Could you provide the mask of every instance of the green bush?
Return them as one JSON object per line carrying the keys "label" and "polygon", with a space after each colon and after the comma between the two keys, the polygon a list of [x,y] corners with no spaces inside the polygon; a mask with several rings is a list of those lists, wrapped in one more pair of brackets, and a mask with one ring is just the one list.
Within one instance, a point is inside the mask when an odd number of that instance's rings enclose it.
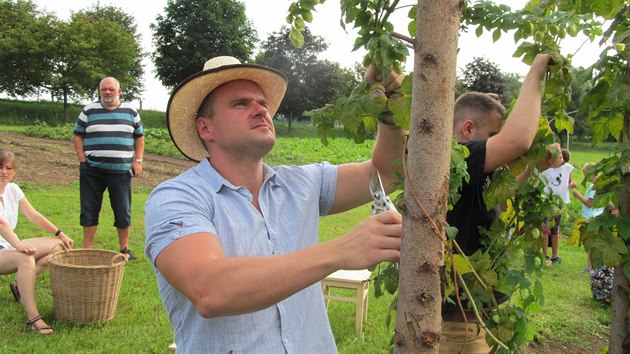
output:
{"label": "green bush", "polygon": [[[49,126],[64,126],[67,124],[74,124],[84,105],[70,104],[68,111],[68,121],[64,119],[63,103],[59,102],[41,101],[23,101],[4,99],[0,99],[0,125],[13,125],[26,126],[42,124]],[[140,110],[139,112],[144,126],[152,128],[166,128],[165,112],[149,110]]]}

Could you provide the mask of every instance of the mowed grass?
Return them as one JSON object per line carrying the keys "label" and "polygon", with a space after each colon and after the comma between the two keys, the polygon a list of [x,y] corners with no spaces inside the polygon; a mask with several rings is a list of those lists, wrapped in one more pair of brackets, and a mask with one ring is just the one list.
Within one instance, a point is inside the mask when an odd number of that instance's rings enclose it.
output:
{"label": "mowed grass", "polygon": [[[172,340],[172,331],[158,294],[153,269],[143,254],[144,242],[144,204],[151,190],[135,189],[133,199],[133,223],[130,247],[139,257],[139,261],[126,266],[117,313],[111,321],[101,324],[81,326],[55,320],[48,273],[43,274],[37,281],[37,301],[42,315],[56,330],[55,335],[46,337],[33,333],[26,327],[24,311],[13,299],[8,287],[14,276],[0,276],[0,315],[1,320],[0,352],[14,353],[117,353],[121,352],[164,353]],[[582,248],[566,245],[563,240],[560,250],[564,263],[549,267],[542,277],[545,285],[546,302],[542,311],[531,318],[539,341],[553,341],[557,343],[577,343],[589,335],[606,333],[610,319],[609,308],[591,300],[588,276],[581,273],[586,264],[586,257]],[[331,302],[329,309],[330,322],[340,353],[387,353],[394,328],[395,316],[390,327],[386,326],[386,317],[393,298],[390,294],[376,299],[372,287],[370,293],[368,319],[360,336],[354,334],[354,305],[340,302]],[[81,229],[78,223],[79,215],[78,185],[67,187],[32,185],[21,185],[33,205],[73,237],[79,247],[82,242]],[[322,218],[320,231],[322,242],[345,233],[370,213],[369,204],[344,213]],[[117,250],[117,239],[110,207],[105,203],[95,247]],[[590,148],[585,150],[574,148],[572,157],[577,173],[584,161],[595,162],[608,155],[606,151],[596,151],[594,155]],[[17,231],[23,238],[39,236],[41,232],[21,216]],[[327,160],[329,151],[323,150],[322,160]],[[295,162],[301,159],[301,154],[295,153]],[[286,152],[280,155],[293,156]]]}

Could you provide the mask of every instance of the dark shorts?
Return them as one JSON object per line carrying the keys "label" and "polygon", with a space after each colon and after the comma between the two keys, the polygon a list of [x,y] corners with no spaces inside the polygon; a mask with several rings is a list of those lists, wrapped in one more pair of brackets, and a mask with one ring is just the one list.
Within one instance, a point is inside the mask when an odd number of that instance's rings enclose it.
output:
{"label": "dark shorts", "polygon": [[114,226],[117,228],[128,228],[131,224],[131,197],[132,193],[131,182],[132,176],[127,172],[118,174],[108,172],[104,170],[92,168],[86,163],[81,163],[80,168],[80,203],[81,207],[80,220],[80,225],[86,227],[99,225],[99,215],[101,210],[104,192],[108,190],[110,202],[114,215]]}
{"label": "dark shorts", "polygon": [[559,229],[560,223],[562,216],[561,214],[557,214],[559,215],[554,215],[553,220],[554,220],[552,228],[548,228],[549,224],[551,223],[549,219],[546,219],[543,225],[543,233],[545,230],[549,230],[548,233],[554,235],[558,234],[559,233]]}

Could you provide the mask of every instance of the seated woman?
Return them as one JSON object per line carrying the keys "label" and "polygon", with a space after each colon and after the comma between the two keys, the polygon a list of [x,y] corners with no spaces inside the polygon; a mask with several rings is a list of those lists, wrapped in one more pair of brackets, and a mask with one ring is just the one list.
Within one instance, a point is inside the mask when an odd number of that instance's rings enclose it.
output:
{"label": "seated woman", "polygon": [[[16,174],[16,165],[14,153],[0,148],[0,275],[16,273],[16,280],[9,285],[16,300],[24,306],[30,328],[42,334],[51,334],[54,330],[40,317],[35,300],[35,277],[47,268],[47,256],[56,245],[63,244],[69,248],[73,245],[73,241],[31,205],[18,185],[11,183]],[[18,218],[18,208],[27,217],[29,221],[43,230],[58,237],[42,237],[20,240],[14,231]]]}

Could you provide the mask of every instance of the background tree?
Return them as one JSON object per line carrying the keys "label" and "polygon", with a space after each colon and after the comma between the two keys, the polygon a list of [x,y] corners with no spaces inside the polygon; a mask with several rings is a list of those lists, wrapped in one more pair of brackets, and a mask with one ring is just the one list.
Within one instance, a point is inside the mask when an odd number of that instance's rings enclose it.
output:
{"label": "background tree", "polygon": [[[591,84],[589,80],[585,79],[586,71],[584,68],[574,68],[576,80],[571,81],[571,98],[567,106],[567,113],[571,121],[573,129],[571,135],[565,130],[559,131],[552,123],[551,128],[557,136],[563,148],[570,148],[571,140],[576,138],[585,141],[591,138],[591,125],[588,119],[588,114],[581,111],[580,106],[588,92],[591,88]],[[553,112],[545,107],[543,107],[546,116],[554,116]],[[549,122],[553,123],[553,119]]]}
{"label": "background tree", "polygon": [[0,0],[0,90],[12,96],[22,96],[34,93],[46,83],[50,81],[50,68],[55,47],[55,36],[54,29],[56,18],[52,15],[38,11],[35,5],[30,1],[14,1]]}
{"label": "background tree", "polygon": [[503,80],[505,84],[505,88],[504,89],[502,97],[501,95],[502,102],[507,108],[517,99],[520,89],[522,82],[522,78],[519,74],[513,73],[503,73]]}
{"label": "background tree", "polygon": [[77,98],[96,98],[100,79],[109,76],[115,76],[120,82],[126,99],[136,98],[142,88],[141,78],[144,71],[141,64],[142,54],[137,29],[132,16],[128,15],[118,8],[110,6],[93,8],[72,14],[68,23],[59,22],[57,28],[55,58],[51,69],[52,75],[51,81],[44,86],[55,96],[61,98],[64,104],[64,117],[68,121],[68,104],[70,100]]}
{"label": "background tree", "polygon": [[498,66],[498,65],[483,57],[474,57],[472,61],[466,65],[463,73],[462,82],[468,91],[472,91],[498,94],[503,99],[506,88],[505,75],[502,73]]}
{"label": "background tree", "polygon": [[242,62],[249,62],[255,44],[257,40],[257,34],[252,24],[245,15],[245,7],[241,2],[233,0],[174,0],[168,2],[164,10],[164,16],[158,15],[156,19],[156,23],[151,25],[155,50],[151,56],[156,68],[156,74],[164,86],[172,89],[189,76],[200,71],[207,60],[212,57],[227,55],[238,58]]}
{"label": "background tree", "polygon": [[28,95],[45,88],[53,97],[58,97],[64,102],[64,119],[68,121],[68,102],[77,98],[97,98],[98,84],[103,77],[114,76],[120,81],[124,91],[125,99],[136,98],[142,89],[141,78],[143,74],[141,49],[134,19],[119,9],[111,6],[90,8],[73,14],[68,22],[64,22],[49,14],[39,12],[31,1],[1,1],[0,6],[0,15],[3,19],[0,23],[0,73],[0,89],[12,95]]}
{"label": "background tree", "polygon": [[126,14],[120,9],[110,6],[101,8],[97,7],[72,14],[69,23],[59,23],[57,30],[55,60],[53,64],[51,81],[45,87],[55,96],[61,98],[64,104],[64,115],[67,122],[69,118],[67,109],[69,101],[76,98],[88,98],[95,99],[98,95],[98,86],[101,79],[108,76],[116,77],[120,81],[124,94],[124,99],[136,98],[142,88],[142,79],[143,70],[141,63],[142,53],[136,28],[133,17]]}
{"label": "background tree", "polygon": [[271,67],[281,71],[288,77],[288,88],[278,113],[284,116],[288,119],[289,132],[291,132],[292,120],[306,118],[305,112],[319,107],[340,97],[348,95],[352,87],[356,84],[355,73],[348,69],[344,69],[337,63],[318,59],[318,55],[327,49],[328,45],[322,37],[314,35],[307,29],[303,32],[304,44],[299,48],[295,47],[289,39],[290,29],[285,25],[280,31],[272,33],[261,45],[261,50],[255,59],[257,63]]}
{"label": "background tree", "polygon": [[580,67],[575,69],[576,73],[575,75],[576,79],[572,85],[572,95],[571,100],[567,109],[570,115],[574,118],[573,133],[573,137],[583,141],[590,139],[591,135],[591,125],[588,121],[588,115],[580,109],[580,106],[587,94],[592,88],[592,83],[588,77],[589,73],[585,68]]}

